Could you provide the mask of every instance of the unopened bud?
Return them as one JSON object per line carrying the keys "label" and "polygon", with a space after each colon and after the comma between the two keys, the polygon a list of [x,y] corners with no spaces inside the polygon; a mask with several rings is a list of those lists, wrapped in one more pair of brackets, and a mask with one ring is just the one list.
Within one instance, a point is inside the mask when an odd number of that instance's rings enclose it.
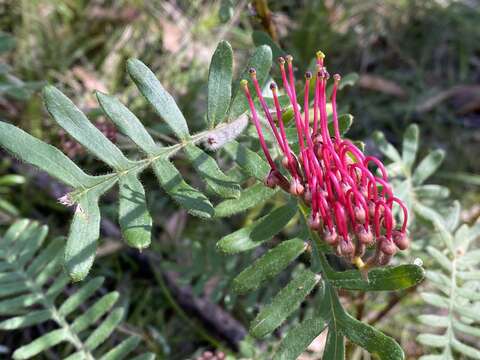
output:
{"label": "unopened bud", "polygon": [[347,238],[347,239],[342,238],[340,239],[340,243],[339,245],[341,254],[346,257],[349,258],[353,256],[355,252],[355,247],[351,239]]}
{"label": "unopened bud", "polygon": [[338,240],[338,235],[335,228],[333,227],[330,231],[328,228],[324,230],[323,235],[324,241],[328,244],[333,246],[337,244]]}
{"label": "unopened bud", "polygon": [[366,213],[363,207],[355,207],[354,210],[354,215],[357,222],[361,224],[364,224],[366,219]]}
{"label": "unopened bud", "polygon": [[407,249],[410,245],[410,241],[406,234],[398,230],[394,230],[392,234],[393,241],[398,248],[398,249],[403,250]]}
{"label": "unopened bud", "polygon": [[364,226],[360,224],[357,224],[355,228],[355,233],[359,242],[368,246],[372,244],[373,242],[373,235],[370,229],[366,230]]}
{"label": "unopened bud", "polygon": [[279,181],[274,171],[272,170],[271,170],[265,179],[264,183],[265,183],[266,186],[270,188],[274,188],[278,185]]}
{"label": "unopened bud", "polygon": [[396,252],[396,247],[392,240],[389,239],[384,236],[382,236],[378,239],[379,243],[379,247],[381,252],[387,255],[391,256],[395,254]]}
{"label": "unopened bud", "polygon": [[320,229],[320,225],[321,225],[319,213],[318,212],[316,213],[311,215],[308,221],[308,223],[309,227],[313,230],[317,230]]}
{"label": "unopened bud", "polygon": [[304,190],[304,186],[300,183],[299,179],[293,178],[290,184],[290,192],[292,195],[299,196],[303,194]]}

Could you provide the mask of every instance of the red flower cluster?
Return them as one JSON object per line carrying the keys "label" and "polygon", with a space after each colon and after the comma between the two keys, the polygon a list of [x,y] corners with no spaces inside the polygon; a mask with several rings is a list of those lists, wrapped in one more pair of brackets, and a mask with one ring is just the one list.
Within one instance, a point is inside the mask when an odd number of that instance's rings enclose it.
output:
{"label": "red flower cluster", "polygon": [[[313,119],[310,119],[310,102],[309,95],[312,78],[310,71],[305,74],[304,100],[304,110],[302,116],[296,93],[292,57],[278,58],[284,90],[292,105],[299,146],[299,155],[293,154],[287,138],[276,86],[273,82],[270,86],[274,100],[275,109],[269,109],[263,96],[254,68],[250,69],[251,79],[263,111],[283,156],[281,163],[291,177],[290,181],[282,174],[273,159],[266,144],[257,112],[246,79],[242,82],[262,149],[271,168],[265,182],[268,187],[279,186],[286,191],[303,199],[312,208],[308,226],[320,233],[325,242],[334,247],[337,254],[357,264],[364,264],[361,259],[367,248],[376,244],[376,250],[366,263],[372,266],[388,264],[397,249],[404,250],[410,245],[406,233],[408,212],[403,202],[393,195],[385,167],[380,160],[372,156],[365,156],[362,151],[349,140],[341,138],[337,115],[336,102],[337,89],[341,78],[337,73],[333,77],[333,89],[331,100],[334,135],[330,136],[328,124],[326,88],[330,76],[324,64],[324,56],[322,52],[317,52],[317,60],[316,79],[314,80]],[[392,209],[395,202],[403,210],[403,225],[397,229]],[[369,165],[373,165],[382,175],[377,176],[369,169]]]}

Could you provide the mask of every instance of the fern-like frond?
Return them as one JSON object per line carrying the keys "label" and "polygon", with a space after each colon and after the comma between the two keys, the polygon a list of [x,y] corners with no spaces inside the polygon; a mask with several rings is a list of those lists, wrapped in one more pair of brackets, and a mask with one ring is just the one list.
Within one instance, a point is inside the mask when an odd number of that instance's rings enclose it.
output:
{"label": "fern-like frond", "polygon": [[[145,189],[139,179],[140,174],[147,168],[152,168],[165,192],[176,202],[194,216],[209,218],[233,213],[226,203],[222,203],[218,212],[204,192],[189,185],[172,162],[172,158],[178,151],[183,151],[196,172],[205,183],[208,191],[223,200],[239,199],[243,204],[243,210],[265,200],[264,196],[253,202],[251,192],[242,196],[241,188],[236,180],[222,171],[213,157],[198,146],[205,143],[207,148],[214,150],[235,139],[246,127],[249,119],[243,114],[247,108],[244,97],[235,90],[232,98],[232,51],[229,43],[221,42],[212,59],[209,80],[208,117],[210,128],[197,134],[191,134],[185,118],[173,99],[148,67],[139,60],[130,58],[127,63],[127,71],[143,96],[153,109],[166,123],[179,142],[169,147],[155,142],[138,118],[115,97],[97,92],[97,98],[102,110],[118,129],[132,141],[143,155],[138,161],[126,157],[119,148],[103,135],[67,97],[53,86],[45,87],[43,93],[46,108],[58,125],[97,158],[111,168],[112,172],[99,176],[88,175],[58,149],[39,140],[10,124],[0,122],[0,145],[15,156],[43,170],[71,187],[72,191],[59,199],[62,203],[76,207],[65,249],[65,266],[70,277],[76,281],[84,279],[93,264],[99,233],[101,215],[99,205],[100,197],[115,185],[119,186],[119,222],[123,237],[129,245],[141,249],[150,245],[152,221],[146,201]],[[239,145],[228,152],[230,156],[248,175],[263,179],[269,170],[264,161],[254,152]],[[257,67],[259,79],[265,82],[272,63],[272,54],[270,48],[260,45],[253,54],[248,66]]]}
{"label": "fern-like frond", "polygon": [[[13,359],[28,359],[37,357],[40,353],[67,343],[71,353],[66,359],[80,359],[84,360],[103,359],[123,359],[130,356],[141,339],[135,336],[129,337],[118,345],[113,343],[108,339],[125,317],[125,308],[116,305],[119,295],[118,291],[102,294],[100,291],[104,278],[97,277],[74,289],[70,289],[67,296],[64,291],[69,283],[69,277],[62,272],[62,263],[64,240],[60,238],[54,239],[43,247],[48,231],[47,227],[28,220],[22,220],[13,224],[0,239],[0,331],[9,331],[44,324],[47,331],[32,341],[15,350],[13,354]],[[154,359],[154,354],[144,354],[144,359]],[[108,342],[112,349],[107,351],[103,345]]]}
{"label": "fern-like frond", "polygon": [[445,250],[441,251],[433,247],[428,247],[427,251],[437,264],[437,269],[427,271],[426,277],[433,287],[432,291],[423,293],[422,297],[425,302],[433,307],[434,312],[420,316],[419,321],[430,328],[429,332],[418,336],[418,341],[424,345],[437,349],[431,351],[437,354],[423,356],[420,360],[451,359],[457,359],[461,356],[470,359],[480,359],[480,250],[474,248],[475,241],[480,235],[480,223],[470,227],[464,224],[458,227],[458,214],[452,214],[456,219],[449,219],[440,224],[436,223],[438,234],[437,239],[445,243]]}

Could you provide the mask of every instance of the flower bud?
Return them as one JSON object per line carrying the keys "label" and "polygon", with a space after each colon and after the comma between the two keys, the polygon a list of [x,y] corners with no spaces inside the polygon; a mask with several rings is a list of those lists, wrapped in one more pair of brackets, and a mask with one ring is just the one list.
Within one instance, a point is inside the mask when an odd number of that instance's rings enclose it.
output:
{"label": "flower bud", "polygon": [[389,239],[384,236],[381,236],[378,240],[380,249],[382,253],[383,253],[390,256],[394,255],[396,251],[396,247],[392,240]]}
{"label": "flower bud", "polygon": [[357,222],[361,224],[364,224],[366,219],[366,213],[363,207],[355,207],[354,210],[354,215]]}
{"label": "flower bud", "polygon": [[352,257],[354,255],[355,251],[355,247],[351,239],[347,238],[347,239],[342,238],[341,237],[339,246],[340,248],[340,253],[344,256],[348,258]]}
{"label": "flower bud", "polygon": [[292,195],[299,196],[303,194],[304,190],[304,186],[300,183],[299,179],[293,178],[290,184],[290,192]]}
{"label": "flower bud", "polygon": [[369,245],[373,244],[373,235],[370,229],[366,230],[364,226],[360,224],[357,224],[355,228],[355,233],[359,242],[362,244],[369,246]]}
{"label": "flower bud", "polygon": [[264,182],[266,186],[270,188],[274,188],[278,185],[279,181],[274,171],[270,171],[266,178]]}
{"label": "flower bud", "polygon": [[320,229],[321,223],[319,214],[318,212],[316,213],[311,215],[308,221],[308,223],[309,227],[313,230],[317,230]]}
{"label": "flower bud", "polygon": [[395,244],[398,248],[398,249],[403,250],[407,249],[409,246],[410,242],[406,234],[398,230],[394,230],[392,233],[392,237]]}
{"label": "flower bud", "polygon": [[334,226],[331,231],[328,228],[324,230],[323,235],[323,237],[326,243],[333,246],[337,244],[338,240],[338,235]]}

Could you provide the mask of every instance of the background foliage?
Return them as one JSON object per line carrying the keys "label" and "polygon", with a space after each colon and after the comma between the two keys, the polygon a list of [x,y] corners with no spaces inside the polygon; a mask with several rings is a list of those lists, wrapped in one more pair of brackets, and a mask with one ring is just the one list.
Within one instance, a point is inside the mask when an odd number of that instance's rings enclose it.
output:
{"label": "background foliage", "polygon": [[[108,108],[110,98],[100,94],[98,103],[94,91],[113,94],[142,121],[152,139],[174,149],[185,129],[172,132],[160,118],[162,105],[152,112],[147,94],[139,95],[142,90],[141,65],[130,62],[127,73],[127,58],[138,58],[149,66],[178,104],[193,135],[211,129],[225,113],[225,102],[212,109],[207,100],[224,92],[206,85],[209,78],[239,77],[255,47],[269,41],[264,32],[293,54],[300,73],[307,69],[317,48],[326,52],[329,69],[351,75],[352,85],[340,91],[341,113],[354,113],[355,121],[349,136],[365,141],[367,152],[383,155],[395,177],[395,191],[408,202],[415,215],[411,227],[413,248],[397,262],[410,263],[422,259],[428,279],[418,287],[393,293],[384,292],[340,291],[338,301],[350,314],[396,338],[410,359],[479,358],[478,295],[478,200],[479,168],[477,160],[479,93],[479,4],[475,1],[298,1],[270,1],[271,19],[260,1],[85,1],[25,0],[0,2],[0,110],[2,119],[61,149],[87,173],[99,177],[111,172],[111,159],[97,159],[77,144],[101,138],[73,139],[54,122],[55,110],[47,105],[54,118],[48,116],[38,90],[47,83],[53,84],[70,98],[108,138],[130,163],[143,161],[134,140],[112,130]],[[312,329],[311,318],[325,315],[316,311],[339,303],[324,304],[330,285],[311,293],[287,321],[263,341],[244,336],[251,321],[289,281],[298,277],[308,282],[307,261],[297,219],[279,228],[268,246],[261,245],[252,251],[228,257],[217,252],[215,242],[236,230],[254,226],[256,219],[285,204],[282,195],[266,189],[254,179],[263,177],[264,167],[240,169],[232,160],[240,145],[233,141],[222,151],[210,153],[225,176],[220,184],[205,183],[207,170],[194,166],[199,148],[189,147],[176,154],[174,162],[187,184],[203,190],[216,206],[200,201],[200,213],[216,218],[207,222],[188,216],[177,204],[174,190],[159,186],[153,170],[147,167],[137,183],[133,175],[123,189],[143,188],[148,210],[143,212],[143,223],[152,233],[151,247],[140,254],[124,246],[120,232],[128,231],[129,223],[117,224],[119,200],[133,198],[111,189],[101,199],[100,242],[90,276],[106,278],[86,307],[115,290],[122,294],[113,313],[124,321],[109,339],[109,347],[131,336],[142,341],[137,354],[149,350],[161,359],[197,358],[205,351],[223,351],[233,358],[268,359],[289,351],[287,333],[302,339],[302,329]],[[5,229],[16,220],[27,216],[50,226],[50,238],[68,234],[72,212],[56,201],[66,191],[62,184],[2,153],[0,168],[0,220]],[[288,269],[276,277],[265,275],[269,286],[247,290],[248,272],[233,280],[244,269],[280,241],[291,256],[276,267]],[[47,320],[13,332],[0,331],[0,349],[9,358],[15,349],[55,330],[55,324]],[[220,40],[228,40],[234,50],[233,74],[208,72],[210,60]],[[301,356],[305,359],[318,359],[334,340],[324,331]],[[365,351],[347,341],[347,359],[369,359]],[[75,351],[67,345],[43,353],[44,358],[61,358]],[[66,298],[87,283],[63,287],[57,306]],[[258,145],[247,136],[248,128],[238,141],[254,151]],[[12,324],[13,313],[1,315],[3,329]],[[241,214],[229,217],[239,203],[239,194],[244,207]],[[53,273],[38,277],[50,286]],[[232,290],[255,291],[239,296]],[[228,55],[227,44],[216,50]],[[238,183],[248,190],[238,194]],[[271,44],[274,59],[279,49]],[[57,90],[49,88],[46,98]],[[100,145],[92,143],[93,154]]]}

